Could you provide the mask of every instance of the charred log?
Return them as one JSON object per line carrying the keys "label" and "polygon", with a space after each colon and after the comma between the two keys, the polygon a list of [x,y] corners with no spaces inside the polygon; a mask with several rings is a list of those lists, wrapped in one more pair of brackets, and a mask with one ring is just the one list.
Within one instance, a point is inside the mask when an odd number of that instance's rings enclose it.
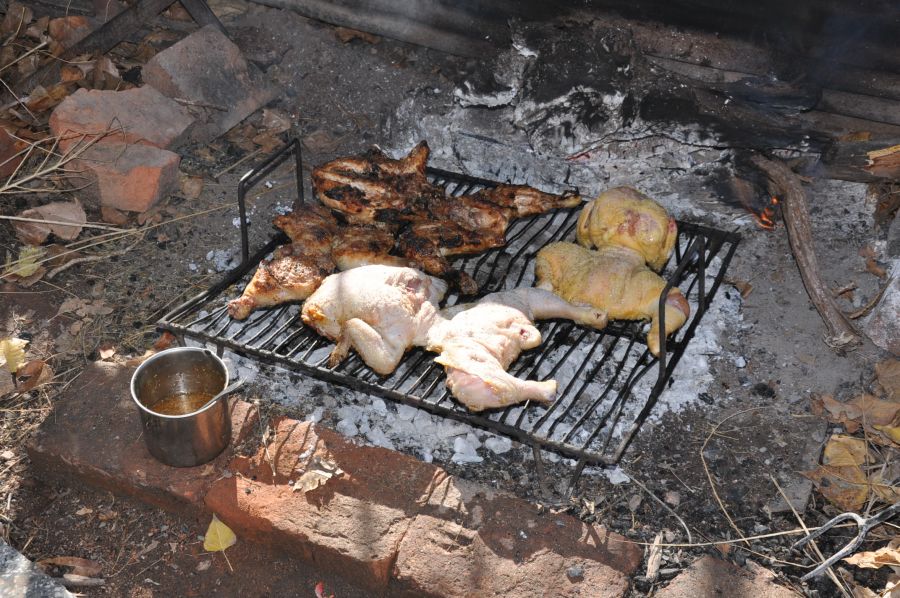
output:
{"label": "charred log", "polygon": [[791,249],[797,263],[803,282],[811,301],[822,318],[827,330],[824,341],[831,347],[840,353],[859,344],[860,337],[845,315],[838,308],[834,301],[831,291],[822,279],[814,248],[807,200],[799,178],[783,163],[767,159],[761,156],[754,156],[753,163],[767,175],[771,182],[770,191],[781,199],[783,213]]}
{"label": "charred log", "polygon": [[831,145],[823,156],[822,163],[826,176],[837,179],[860,182],[900,181],[900,137],[889,140],[869,141],[846,141],[838,140]]}

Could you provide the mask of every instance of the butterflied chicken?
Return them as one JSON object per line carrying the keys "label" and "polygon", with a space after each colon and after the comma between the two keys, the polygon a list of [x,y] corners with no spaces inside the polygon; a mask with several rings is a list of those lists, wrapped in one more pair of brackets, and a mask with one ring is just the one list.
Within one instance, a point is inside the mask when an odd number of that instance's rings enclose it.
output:
{"label": "butterflied chicken", "polygon": [[[560,242],[547,245],[538,252],[535,266],[536,286],[552,291],[567,301],[590,305],[607,312],[610,319],[639,320],[651,320],[651,327],[646,340],[652,355],[658,355],[660,347],[658,308],[661,294],[667,282],[647,266],[642,255],[631,248],[605,245],[594,251],[573,243]],[[690,307],[680,290],[672,287],[665,300],[665,332],[667,336],[682,326],[690,314]]]}
{"label": "butterflied chicken", "polygon": [[653,270],[660,270],[670,257],[677,239],[677,226],[675,220],[668,215],[664,208],[642,193],[630,187],[618,187],[606,191],[585,206],[579,215],[576,232],[578,243],[588,248],[619,247],[629,248],[638,253]]}
{"label": "butterflied chicken", "polygon": [[444,281],[410,268],[376,265],[369,265],[328,276],[319,288],[305,302],[301,314],[304,323],[337,343],[329,359],[330,366],[336,366],[345,358],[350,348],[354,348],[368,366],[380,374],[385,375],[393,371],[408,348],[425,345],[428,331],[438,317],[438,304],[448,289]]}
{"label": "butterflied chicken", "polygon": [[476,303],[451,308],[444,314],[448,319],[438,322],[429,334],[426,348],[439,354],[435,361],[443,365],[447,374],[447,385],[453,395],[472,411],[496,408],[526,401],[551,402],[556,395],[557,385],[554,380],[538,381],[522,380],[511,375],[506,370],[522,351],[538,346],[542,340],[540,332],[533,324],[536,319],[563,318],[596,328],[604,328],[607,314],[597,308],[576,306],[545,290],[532,288],[523,288],[488,295]]}
{"label": "butterflied chicken", "polygon": [[463,294],[473,294],[477,289],[472,278],[452,269],[447,258],[476,253],[504,245],[506,229],[513,219],[579,205],[581,198],[573,194],[554,195],[521,185],[502,185],[459,196],[448,196],[443,188],[428,182],[424,171],[430,149],[423,140],[404,158],[392,160],[378,150],[372,150],[362,157],[339,158],[313,170],[314,191],[322,203],[342,213],[353,223],[376,223],[401,230],[400,253],[428,273],[446,277],[458,283]]}
{"label": "butterflied chicken", "polygon": [[240,320],[245,319],[253,310],[288,302],[302,300],[310,296],[335,267],[329,252],[307,252],[301,245],[289,244],[276,249],[272,256],[263,261],[240,297],[229,302],[228,311],[232,318]]}

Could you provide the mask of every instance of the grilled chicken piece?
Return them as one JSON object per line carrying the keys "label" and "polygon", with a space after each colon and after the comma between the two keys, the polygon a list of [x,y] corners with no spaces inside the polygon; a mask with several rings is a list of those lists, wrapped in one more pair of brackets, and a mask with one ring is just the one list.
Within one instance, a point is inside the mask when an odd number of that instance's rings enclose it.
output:
{"label": "grilled chicken piece", "polygon": [[428,335],[427,350],[439,353],[435,361],[443,365],[447,373],[447,385],[453,395],[472,411],[497,408],[525,401],[552,402],[558,386],[554,380],[540,381],[521,380],[505,371],[522,351],[538,346],[542,340],[540,332],[533,324],[536,319],[559,318],[571,319],[578,323],[600,329],[606,325],[606,313],[594,308],[576,306],[563,300],[551,292],[533,288],[522,288],[488,295],[476,303],[449,308],[443,315],[450,318],[438,322]]}
{"label": "grilled chicken piece", "polygon": [[438,317],[438,304],[446,292],[447,284],[443,281],[413,269],[371,264],[329,276],[304,304],[301,314],[304,323],[337,343],[329,359],[329,365],[335,367],[345,358],[350,348],[354,348],[367,365],[379,374],[386,375],[393,372],[408,347],[425,345],[427,332]]}
{"label": "grilled chicken piece", "polygon": [[582,200],[578,193],[566,192],[561,195],[550,194],[525,185],[498,185],[498,186],[478,191],[470,197],[486,201],[496,206],[510,210],[513,217],[523,217],[545,213],[551,210],[556,209],[576,207],[581,204]]}
{"label": "grilled chicken piece", "polygon": [[[660,347],[658,313],[660,296],[667,282],[647,266],[642,255],[631,248],[605,245],[594,251],[573,243],[560,242],[547,245],[538,252],[535,266],[536,286],[552,291],[564,299],[573,303],[588,304],[607,312],[611,319],[638,320],[651,320],[651,327],[646,340],[652,355],[658,355]],[[672,287],[665,300],[665,332],[667,336],[682,326],[690,314],[690,307],[680,290]]]}
{"label": "grilled chicken piece", "polygon": [[335,235],[332,244],[331,253],[338,270],[343,271],[362,266],[377,264],[395,266],[409,266],[413,265],[410,261],[401,257],[389,255],[396,241],[394,234],[389,230],[368,226],[348,226]]}
{"label": "grilled chicken piece", "polygon": [[229,302],[228,311],[231,317],[238,320],[243,320],[255,309],[305,299],[310,296],[328,275],[333,271],[335,266],[329,252],[307,253],[305,249],[294,243],[277,248],[272,257],[264,260],[243,292],[242,296]]}
{"label": "grilled chicken piece", "polygon": [[677,239],[677,224],[659,204],[640,192],[630,187],[619,187],[605,191],[596,199],[590,202],[582,209],[577,222],[577,242],[588,248],[609,246],[630,248],[637,252],[653,270],[659,271],[670,257]]}
{"label": "grilled chicken piece", "polygon": [[346,214],[349,220],[356,222],[375,222],[378,210],[391,210],[399,212],[416,208],[424,210],[424,205],[414,205],[424,189],[432,187],[425,177],[425,166],[429,152],[428,143],[422,141],[405,157],[395,161],[377,149],[372,149],[363,156],[340,158],[312,170],[312,180],[317,196],[323,204]]}
{"label": "grilled chicken piece", "polygon": [[339,230],[337,221],[328,209],[320,205],[305,204],[303,208],[297,209],[287,214],[275,216],[273,223],[287,235],[293,242],[301,245],[311,252],[316,251],[326,251],[330,249],[333,235]]}

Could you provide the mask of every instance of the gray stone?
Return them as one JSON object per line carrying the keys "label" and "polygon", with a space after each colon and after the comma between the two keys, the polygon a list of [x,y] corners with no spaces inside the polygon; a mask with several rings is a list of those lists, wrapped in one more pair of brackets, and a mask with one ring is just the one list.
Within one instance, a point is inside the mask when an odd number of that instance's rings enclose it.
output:
{"label": "gray stone", "polygon": [[895,216],[888,230],[887,241],[887,255],[893,258],[900,258],[900,211]]}
{"label": "gray stone", "polygon": [[42,572],[29,560],[0,539],[0,596],[7,598],[74,598],[74,595],[64,588],[55,580]]}
{"label": "gray stone", "polygon": [[254,64],[248,63],[237,46],[218,29],[210,25],[199,30],[154,56],[142,69],[143,80],[166,96],[184,103],[197,121],[191,131],[191,140],[200,143],[209,142],[230,129],[276,97],[279,90],[268,81]]}

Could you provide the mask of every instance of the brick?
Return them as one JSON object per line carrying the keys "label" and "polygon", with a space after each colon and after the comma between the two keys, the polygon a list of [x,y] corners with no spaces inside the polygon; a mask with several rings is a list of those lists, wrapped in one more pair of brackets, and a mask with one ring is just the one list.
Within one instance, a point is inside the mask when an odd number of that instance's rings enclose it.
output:
{"label": "brick", "polygon": [[258,109],[276,97],[278,90],[262,74],[257,67],[247,62],[236,45],[211,24],[201,29],[154,56],[142,69],[143,80],[171,98],[178,98],[190,101],[189,107],[198,122],[191,130],[191,141],[206,143],[227,131]]}
{"label": "brick", "polygon": [[51,38],[60,43],[64,48],[69,48],[86,37],[93,29],[92,25],[86,17],[82,16],[67,16],[58,18],[51,19],[48,24],[48,33]]}
{"label": "brick", "polygon": [[[237,457],[229,468],[240,475],[218,481],[206,495],[206,506],[241,535],[288,550],[296,557],[343,576],[360,586],[373,590],[383,590],[387,585],[392,564],[396,558],[401,540],[419,508],[425,503],[437,479],[445,475],[439,468],[387,449],[354,445],[337,433],[310,423],[282,419],[272,423],[276,440],[253,457]],[[345,472],[317,489],[304,493],[296,492],[288,482],[299,478],[314,456],[333,462]]]}
{"label": "brick", "polygon": [[667,586],[654,594],[658,598],[696,598],[710,596],[743,596],[757,598],[797,598],[799,594],[774,582],[776,576],[770,571],[750,561],[745,569],[711,556],[704,556],[696,561],[685,571],[680,574]]}
{"label": "brick", "polygon": [[177,188],[180,157],[173,152],[146,145],[114,143],[97,143],[89,148],[72,164],[89,179],[84,193],[102,205],[125,211],[144,212]]}
{"label": "brick", "polygon": [[570,516],[539,513],[536,506],[517,498],[497,493],[456,478],[446,478],[435,490],[405,536],[395,565],[391,596],[514,596],[519,597],[560,596],[616,597],[625,595],[629,586],[629,577],[641,563],[642,551],[622,537],[599,526],[587,524]]}
{"label": "brick", "polygon": [[151,457],[141,436],[141,426],[137,409],[130,397],[129,386],[133,369],[106,362],[93,362],[55,402],[54,414],[46,419],[27,445],[27,451],[37,476],[78,485],[89,483],[123,495],[128,495],[172,511],[201,509],[203,495],[216,478],[220,476],[233,456],[234,448],[252,435],[258,420],[255,408],[241,400],[231,402],[233,431],[231,445],[208,465],[192,468],[174,468],[162,464]]}
{"label": "brick", "polygon": [[179,104],[160,93],[154,87],[144,86],[139,88],[121,91],[95,90],[81,89],[68,97],[56,107],[49,120],[51,133],[65,137],[59,142],[62,149],[66,150],[79,139],[72,136],[84,134],[92,135],[101,134],[111,129],[120,129],[101,138],[100,143],[138,143],[165,149],[177,146],[186,138],[193,119],[189,112]]}

